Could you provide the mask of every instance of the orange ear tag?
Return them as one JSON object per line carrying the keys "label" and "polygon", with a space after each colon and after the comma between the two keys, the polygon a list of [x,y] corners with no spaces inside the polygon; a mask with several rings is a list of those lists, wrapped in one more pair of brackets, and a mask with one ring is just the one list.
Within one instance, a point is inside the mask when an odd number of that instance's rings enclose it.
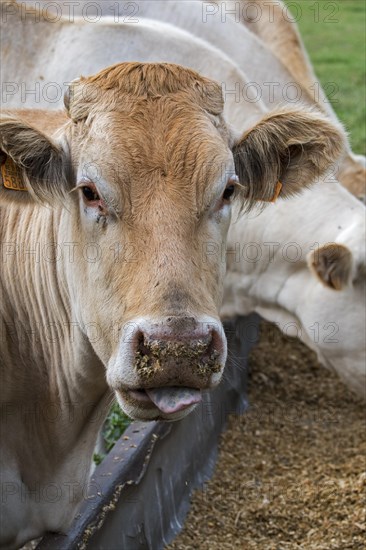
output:
{"label": "orange ear tag", "polygon": [[283,187],[282,183],[278,181],[275,188],[274,193],[272,197],[269,201],[269,202],[274,203],[277,199],[279,196],[281,192],[282,187]]}
{"label": "orange ear tag", "polygon": [[2,164],[1,167],[2,182],[4,187],[11,190],[18,191],[28,191],[23,182],[22,181],[22,177],[20,169],[16,165],[12,159],[8,155],[6,159]]}

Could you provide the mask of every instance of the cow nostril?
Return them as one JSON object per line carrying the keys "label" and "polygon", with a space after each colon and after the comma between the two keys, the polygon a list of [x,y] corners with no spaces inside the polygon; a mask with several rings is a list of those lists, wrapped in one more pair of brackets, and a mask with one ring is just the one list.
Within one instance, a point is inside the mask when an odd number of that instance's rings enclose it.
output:
{"label": "cow nostril", "polygon": [[148,346],[146,345],[145,341],[145,337],[143,333],[141,332],[140,332],[137,339],[137,347],[136,351],[140,353],[141,355],[142,356],[149,355],[150,351]]}

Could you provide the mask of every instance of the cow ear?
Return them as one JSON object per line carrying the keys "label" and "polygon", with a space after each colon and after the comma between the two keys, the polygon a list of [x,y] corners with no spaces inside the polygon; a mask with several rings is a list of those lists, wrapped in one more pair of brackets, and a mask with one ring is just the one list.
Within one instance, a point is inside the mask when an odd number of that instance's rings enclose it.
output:
{"label": "cow ear", "polygon": [[233,147],[233,152],[237,176],[243,187],[243,193],[249,206],[255,201],[272,201],[278,193],[282,197],[287,197],[300,192],[304,186],[308,186],[317,178],[324,174],[337,159],[343,151],[345,146],[345,135],[343,129],[331,122],[322,115],[317,113],[300,110],[278,110],[268,114],[242,136],[238,143]]}
{"label": "cow ear", "polygon": [[38,130],[16,118],[5,114],[0,119],[0,159],[1,163],[0,198],[11,201],[29,202],[36,200],[43,202],[53,202],[55,198],[64,198],[68,190],[69,177],[68,170],[69,165],[67,152],[57,143]]}
{"label": "cow ear", "polygon": [[346,246],[335,243],[329,243],[310,253],[307,258],[308,264],[311,269],[324,285],[335,290],[341,290],[350,283],[352,272],[352,253]]}

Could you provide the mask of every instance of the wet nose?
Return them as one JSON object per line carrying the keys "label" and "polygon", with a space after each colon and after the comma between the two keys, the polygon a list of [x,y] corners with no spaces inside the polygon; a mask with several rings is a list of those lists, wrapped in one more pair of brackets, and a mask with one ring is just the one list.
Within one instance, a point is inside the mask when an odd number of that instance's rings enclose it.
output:
{"label": "wet nose", "polygon": [[131,343],[133,347],[131,351],[134,358],[134,368],[141,383],[141,387],[148,388],[155,388],[167,386],[181,386],[200,389],[212,387],[218,380],[226,359],[226,341],[220,321],[212,319],[199,320],[191,316],[170,316],[156,321],[144,322],[137,327]]}

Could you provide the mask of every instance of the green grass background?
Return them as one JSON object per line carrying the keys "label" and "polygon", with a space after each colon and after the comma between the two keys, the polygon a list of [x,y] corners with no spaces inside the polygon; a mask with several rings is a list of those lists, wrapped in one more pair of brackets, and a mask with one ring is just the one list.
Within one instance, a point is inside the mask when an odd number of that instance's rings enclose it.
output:
{"label": "green grass background", "polygon": [[[332,89],[328,83],[335,83],[337,87],[331,102],[334,109],[349,133],[353,152],[366,154],[366,93],[365,80],[366,72],[365,51],[366,0],[297,0],[293,1],[285,0],[291,12],[291,5],[298,6],[299,19],[298,23],[302,37],[317,75],[326,92]],[[296,15],[296,8],[292,12]]]}

